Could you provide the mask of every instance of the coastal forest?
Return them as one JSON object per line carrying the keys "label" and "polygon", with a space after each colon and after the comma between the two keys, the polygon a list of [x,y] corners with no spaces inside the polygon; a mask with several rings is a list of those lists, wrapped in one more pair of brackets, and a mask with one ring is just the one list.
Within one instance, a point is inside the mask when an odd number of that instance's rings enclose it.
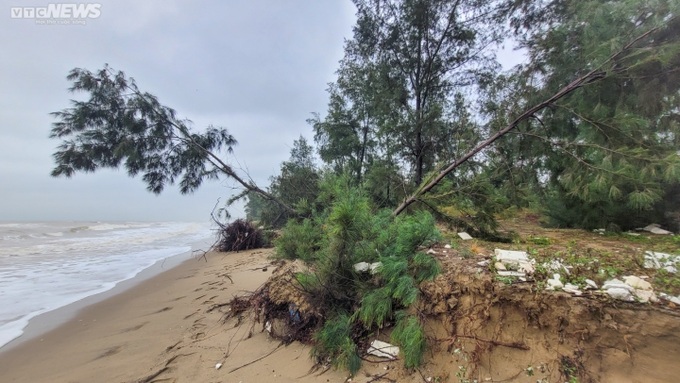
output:
{"label": "coastal forest", "polygon": [[[480,366],[481,355],[495,347],[520,352],[539,345],[499,338],[488,323],[502,327],[496,315],[517,315],[536,327],[573,331],[579,320],[588,328],[580,340],[595,348],[593,338],[605,321],[636,321],[635,310],[609,314],[609,296],[595,294],[577,311],[554,295],[540,295],[563,268],[560,285],[571,284],[579,293],[593,283],[596,289],[625,274],[653,273],[654,288],[671,296],[680,296],[680,277],[669,269],[645,272],[646,250],[679,254],[678,235],[649,238],[634,231],[653,223],[667,233],[680,231],[680,3],[668,0],[353,0],[357,19],[332,83],[327,84],[328,107],[307,120],[314,132],[313,141],[300,137],[268,185],[258,185],[225,159],[237,142],[226,128],[212,126],[200,131],[121,71],[107,66],[97,70],[77,68],[69,72],[70,90],[90,97],[55,113],[51,136],[59,141],[52,176],[65,176],[107,168],[124,168],[130,176],[140,176],[154,194],[174,184],[188,194],[210,179],[230,178],[242,187],[241,192],[231,196],[223,210],[240,201],[245,207],[244,231],[264,226],[275,239],[276,257],[286,261],[262,290],[231,302],[233,310],[254,306],[265,313],[264,322],[287,316],[294,331],[287,339],[312,342],[314,360],[358,372],[372,335],[387,331],[387,339],[399,347],[404,368],[410,372],[422,365],[434,341],[446,352],[462,355],[456,339],[472,342],[478,350],[456,376],[462,383]],[[596,381],[580,342],[572,339],[566,343],[581,352],[561,350],[552,375],[571,381]],[[493,274],[509,265],[487,255],[500,247],[527,251],[533,260],[532,269],[510,270],[526,274]],[[587,237],[583,244],[572,243],[575,231],[543,233],[536,228],[577,229]],[[431,332],[426,324],[435,316],[451,326]],[[459,231],[473,237],[472,243],[458,239]],[[563,333],[547,341],[564,344]],[[520,58],[515,66],[507,65],[509,57]],[[524,377],[535,372],[522,365]],[[640,304],[640,294],[627,304]],[[461,258],[457,264],[449,256],[455,253]],[[617,248],[617,258],[605,249]]]}

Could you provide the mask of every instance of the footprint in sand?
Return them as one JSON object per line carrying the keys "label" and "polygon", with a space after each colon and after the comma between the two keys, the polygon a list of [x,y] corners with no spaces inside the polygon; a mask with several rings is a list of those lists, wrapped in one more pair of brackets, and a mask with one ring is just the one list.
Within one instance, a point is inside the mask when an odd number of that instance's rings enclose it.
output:
{"label": "footprint in sand", "polygon": [[174,344],[167,347],[164,351],[165,353],[169,352],[173,350],[178,350],[182,348],[183,347],[179,345],[183,342],[181,341],[179,341]]}
{"label": "footprint in sand", "polygon": [[123,333],[125,333],[135,331],[140,329],[144,326],[149,323],[148,321],[138,325],[124,329],[120,332]]}
{"label": "footprint in sand", "polygon": [[110,348],[106,350],[94,359],[95,360],[96,360],[108,357],[114,355],[118,353],[122,350],[123,346],[116,346]]}
{"label": "footprint in sand", "polygon": [[164,312],[171,310],[172,310],[172,307],[168,307],[170,306],[166,307],[165,307],[153,313],[154,314],[156,314]]}

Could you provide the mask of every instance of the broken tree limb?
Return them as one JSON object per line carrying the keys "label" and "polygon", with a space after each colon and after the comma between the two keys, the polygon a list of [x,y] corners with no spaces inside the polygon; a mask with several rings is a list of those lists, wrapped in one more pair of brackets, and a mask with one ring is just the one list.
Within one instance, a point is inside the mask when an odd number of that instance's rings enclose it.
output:
{"label": "broken tree limb", "polygon": [[520,123],[530,118],[536,113],[540,111],[584,85],[596,81],[605,77],[607,73],[598,70],[594,70],[580,77],[561,89],[550,98],[542,102],[527,110],[505,127],[480,143],[474,148],[458,159],[451,163],[443,170],[431,181],[424,186],[420,188],[413,194],[404,200],[400,206],[394,210],[393,215],[398,215],[402,212],[409,206],[418,200],[420,196],[427,193],[437,185],[441,180],[458,167],[501,137],[517,127]]}
{"label": "broken tree limb", "polygon": [[583,86],[599,81],[607,77],[607,72],[601,69],[607,64],[615,60],[641,40],[647,37],[661,28],[657,27],[649,30],[632,40],[597,67],[584,75],[577,78],[559,90],[549,98],[525,111],[516,118],[508,125],[480,143],[474,148],[458,159],[452,162],[433,179],[404,200],[401,205],[394,210],[392,215],[397,216],[413,203],[419,200],[420,196],[424,195],[434,188],[438,183],[454,170],[497,140],[515,128],[522,122],[530,118],[534,117],[536,113],[555,103],[557,101]]}

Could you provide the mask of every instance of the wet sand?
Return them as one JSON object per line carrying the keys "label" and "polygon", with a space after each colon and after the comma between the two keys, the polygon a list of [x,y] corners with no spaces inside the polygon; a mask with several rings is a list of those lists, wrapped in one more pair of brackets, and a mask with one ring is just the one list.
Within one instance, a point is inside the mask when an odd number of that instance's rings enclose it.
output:
{"label": "wet sand", "polygon": [[240,253],[211,253],[204,259],[192,259],[117,294],[83,308],[64,323],[46,333],[0,350],[0,381],[5,382],[256,382],[266,381],[287,382],[343,382],[348,375],[342,371],[311,372],[312,362],[309,357],[309,347],[296,343],[285,346],[262,331],[262,324],[254,323],[247,318],[239,323],[237,319],[223,320],[226,308],[209,310],[215,305],[226,303],[234,296],[256,290],[271,275],[270,250],[257,250]]}

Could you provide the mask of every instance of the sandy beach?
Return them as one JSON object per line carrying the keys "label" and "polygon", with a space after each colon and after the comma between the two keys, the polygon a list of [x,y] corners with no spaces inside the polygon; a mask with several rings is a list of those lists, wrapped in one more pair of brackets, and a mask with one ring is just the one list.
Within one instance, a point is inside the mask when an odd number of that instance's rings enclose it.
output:
{"label": "sandy beach", "polygon": [[[256,290],[271,274],[271,250],[256,250],[242,253],[210,253],[204,258],[190,260],[138,284],[120,293],[81,309],[73,318],[44,334],[0,350],[0,373],[2,382],[258,382],[266,381],[287,382],[340,382],[346,379],[346,373],[339,371],[311,372],[312,363],[309,357],[309,347],[296,343],[284,346],[261,331],[263,326],[246,319],[239,324],[236,318],[224,321],[224,310],[210,310],[214,305],[228,302],[234,296]],[[214,368],[222,362],[221,369]]]}

